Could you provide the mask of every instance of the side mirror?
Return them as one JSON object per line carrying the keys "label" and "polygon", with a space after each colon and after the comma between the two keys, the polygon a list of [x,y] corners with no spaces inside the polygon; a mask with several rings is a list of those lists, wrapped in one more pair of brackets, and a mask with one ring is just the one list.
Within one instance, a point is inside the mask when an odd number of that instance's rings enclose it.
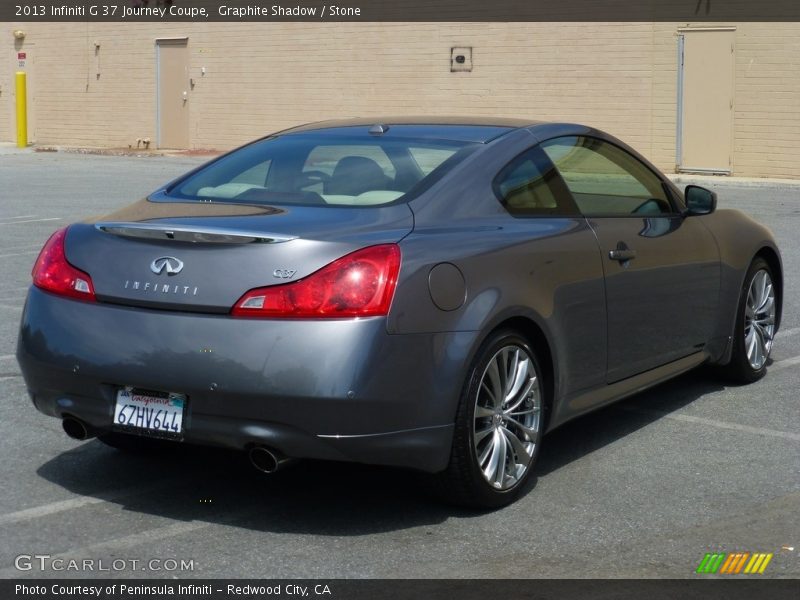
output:
{"label": "side mirror", "polygon": [[694,185],[688,185],[685,189],[686,216],[706,215],[711,213],[716,209],[717,199],[716,193],[712,191],[702,187]]}

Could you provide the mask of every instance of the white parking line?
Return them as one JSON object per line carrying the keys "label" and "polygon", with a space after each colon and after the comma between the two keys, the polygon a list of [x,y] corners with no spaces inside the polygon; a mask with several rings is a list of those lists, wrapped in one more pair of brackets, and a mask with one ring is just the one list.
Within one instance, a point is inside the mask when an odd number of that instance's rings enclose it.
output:
{"label": "white parking line", "polygon": [[[82,558],[92,556],[112,550],[120,550],[141,545],[146,545],[165,538],[172,537],[208,527],[211,523],[199,522],[187,522],[163,526],[130,535],[69,550],[52,556],[51,560],[61,559]],[[7,579],[25,577],[30,577],[30,572],[17,570],[14,566],[0,570],[0,578]]]}
{"label": "white parking line", "polygon": [[774,437],[794,441],[800,441],[800,434],[796,433],[769,429],[744,425],[678,413],[673,413],[655,410],[632,407],[620,407],[624,410],[642,414],[655,415],[661,417],[679,421],[712,426],[718,428]]}
{"label": "white parking line", "polygon": [[794,328],[786,330],[779,330],[777,335],[777,339],[780,339],[798,334],[800,334],[800,327],[796,327],[798,328]]}
{"label": "white parking line", "polygon": [[38,216],[34,214],[30,214],[28,215],[24,215],[12,217],[3,217],[3,220],[25,219],[36,217]]}
{"label": "white parking line", "polygon": [[30,251],[17,253],[4,254],[0,254],[0,258],[12,257],[30,255],[34,255],[39,253],[39,250],[34,250]]}
{"label": "white parking line", "polygon": [[138,485],[106,493],[100,493],[95,496],[82,496],[8,513],[0,516],[0,526],[13,523],[17,523],[51,515],[85,506],[107,502],[112,502],[129,496],[150,493],[173,486],[177,480],[170,480],[147,486]]}
{"label": "white parking line", "polygon": [[[82,558],[112,551],[122,550],[138,546],[148,546],[160,540],[178,536],[215,525],[226,525],[243,518],[261,513],[262,509],[249,509],[233,512],[213,521],[193,521],[155,527],[141,532],[65,551],[51,557],[53,559],[69,559],[78,557]],[[29,572],[22,572],[12,567],[0,569],[0,579],[24,577],[31,577]]]}
{"label": "white parking line", "polygon": [[9,360],[16,358],[14,354],[9,354],[7,355],[0,355],[0,361]]}
{"label": "white parking line", "polygon": [[15,375],[9,376],[0,377],[0,382],[6,381],[9,380],[18,379],[22,377],[20,373],[19,375]]}
{"label": "white parking line", "polygon": [[85,496],[52,503],[46,505],[18,511],[4,515],[0,515],[0,526],[11,523],[16,523],[75,509],[84,506],[105,502],[106,498],[92,497]]}
{"label": "white parking line", "polygon": [[16,221],[0,222],[0,226],[5,225],[13,225],[22,223],[41,222],[50,221],[61,220],[61,218],[48,218],[32,219]]}
{"label": "white parking line", "polygon": [[768,372],[773,372],[800,365],[800,356],[790,358],[776,361],[768,367]]}
{"label": "white parking line", "polygon": [[41,249],[43,244],[29,244],[16,246],[12,246],[0,248],[5,251],[31,250],[34,249]]}

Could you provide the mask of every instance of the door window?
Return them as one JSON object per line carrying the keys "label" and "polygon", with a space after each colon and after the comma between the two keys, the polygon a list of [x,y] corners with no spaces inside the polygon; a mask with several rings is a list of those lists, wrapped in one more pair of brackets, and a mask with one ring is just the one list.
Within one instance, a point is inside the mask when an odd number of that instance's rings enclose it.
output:
{"label": "door window", "polygon": [[553,139],[540,145],[560,173],[581,212],[588,216],[648,216],[673,213],[673,209],[667,190],[658,176],[642,162],[624,150],[610,143],[591,137],[571,136]]}

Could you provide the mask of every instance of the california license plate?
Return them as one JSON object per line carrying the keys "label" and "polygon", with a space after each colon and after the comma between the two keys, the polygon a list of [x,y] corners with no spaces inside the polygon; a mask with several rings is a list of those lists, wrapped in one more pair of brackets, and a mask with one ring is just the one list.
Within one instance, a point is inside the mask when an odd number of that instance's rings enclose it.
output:
{"label": "california license plate", "polygon": [[156,437],[178,438],[182,437],[183,429],[183,421],[186,405],[186,396],[182,394],[145,390],[129,387],[125,387],[117,391],[114,419],[114,427],[134,433]]}

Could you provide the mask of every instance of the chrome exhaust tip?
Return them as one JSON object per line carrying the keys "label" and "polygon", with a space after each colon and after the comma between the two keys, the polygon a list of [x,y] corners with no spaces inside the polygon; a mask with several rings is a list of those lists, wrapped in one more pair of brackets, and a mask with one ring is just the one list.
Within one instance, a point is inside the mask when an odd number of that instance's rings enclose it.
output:
{"label": "chrome exhaust tip", "polygon": [[82,441],[94,437],[95,435],[89,426],[80,420],[73,417],[65,417],[62,421],[62,427],[67,436],[73,439]]}
{"label": "chrome exhaust tip", "polygon": [[263,473],[272,474],[293,460],[277,452],[263,446],[254,446],[248,451],[248,455],[250,462],[254,468]]}

